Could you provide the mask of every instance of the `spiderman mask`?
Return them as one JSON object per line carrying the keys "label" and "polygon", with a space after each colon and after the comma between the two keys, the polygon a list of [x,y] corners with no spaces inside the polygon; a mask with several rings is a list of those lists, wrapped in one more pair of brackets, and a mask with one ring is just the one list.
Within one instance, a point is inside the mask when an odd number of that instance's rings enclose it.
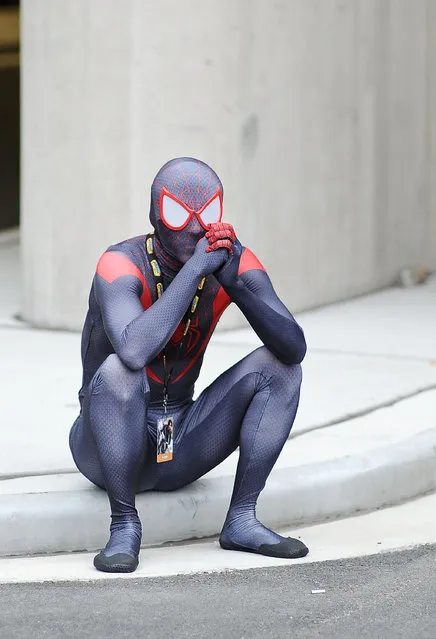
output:
{"label": "spiderman mask", "polygon": [[220,180],[214,171],[206,164],[194,158],[183,157],[170,160],[158,172],[152,184],[151,193],[150,221],[155,231],[156,236],[165,252],[183,265],[193,254],[197,243],[206,233],[212,225],[220,222],[222,217],[223,188]]}

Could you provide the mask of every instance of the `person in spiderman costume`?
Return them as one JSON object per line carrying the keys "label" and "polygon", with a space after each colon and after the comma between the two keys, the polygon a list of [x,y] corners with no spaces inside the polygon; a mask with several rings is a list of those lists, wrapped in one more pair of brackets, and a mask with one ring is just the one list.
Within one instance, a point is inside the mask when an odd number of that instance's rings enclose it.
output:
{"label": "person in spiderman costume", "polygon": [[[249,249],[242,246],[231,224],[222,222],[223,187],[216,173],[206,163],[188,157],[172,159],[160,169],[151,186],[150,221],[155,233],[148,238],[156,264],[151,264],[145,236],[134,237],[109,247],[98,262],[89,297],[89,306],[82,334],[83,380],[79,393],[80,413],[70,432],[70,448],[77,467],[86,478],[107,491],[111,509],[110,537],[106,546],[94,559],[95,568],[109,572],[131,572],[137,568],[142,530],[135,504],[135,493],[143,491],[171,491],[192,483],[216,466],[239,447],[239,458],[231,501],[219,540],[222,549],[253,552],[274,557],[296,558],[305,556],[309,549],[299,540],[281,536],[258,522],[255,511],[257,499],[289,435],[297,411],[302,377],[300,364],[307,352],[303,331],[277,295],[262,264]],[[206,347],[219,319],[232,301],[237,305],[264,344],[223,373],[193,401],[194,385],[199,375]],[[157,464],[156,445],[157,422],[167,413],[173,421],[174,455],[171,461]],[[187,321],[187,313],[201,288],[201,296]],[[161,274],[163,289],[157,290],[156,274]]]}

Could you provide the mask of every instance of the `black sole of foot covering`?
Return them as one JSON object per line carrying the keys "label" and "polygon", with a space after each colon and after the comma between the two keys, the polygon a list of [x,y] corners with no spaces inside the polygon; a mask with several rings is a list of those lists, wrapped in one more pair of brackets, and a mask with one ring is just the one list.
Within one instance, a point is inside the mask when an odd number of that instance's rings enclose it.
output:
{"label": "black sole of foot covering", "polygon": [[[308,554],[309,550],[301,541],[289,538],[276,544],[262,544],[256,550],[233,543],[229,543],[223,542],[220,538],[219,542],[222,549],[229,550],[233,550],[253,553],[271,557],[295,559],[304,557]],[[293,550],[290,549],[290,542],[294,542],[299,546]]]}
{"label": "black sole of foot covering", "polygon": [[109,557],[100,552],[94,559],[94,565],[97,570],[105,572],[111,572],[126,573],[135,571],[139,562],[138,557],[134,557],[130,555],[121,553],[110,556]]}

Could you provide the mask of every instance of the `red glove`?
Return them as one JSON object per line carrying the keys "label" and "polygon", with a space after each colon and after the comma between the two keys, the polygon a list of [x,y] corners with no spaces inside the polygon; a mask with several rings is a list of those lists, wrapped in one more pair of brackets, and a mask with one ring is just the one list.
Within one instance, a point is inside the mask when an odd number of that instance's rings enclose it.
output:
{"label": "red glove", "polygon": [[233,226],[227,223],[217,222],[209,225],[209,229],[205,236],[209,243],[209,247],[206,248],[206,252],[209,252],[217,250],[221,248],[226,248],[229,252],[229,254],[233,254],[232,244],[237,240]]}

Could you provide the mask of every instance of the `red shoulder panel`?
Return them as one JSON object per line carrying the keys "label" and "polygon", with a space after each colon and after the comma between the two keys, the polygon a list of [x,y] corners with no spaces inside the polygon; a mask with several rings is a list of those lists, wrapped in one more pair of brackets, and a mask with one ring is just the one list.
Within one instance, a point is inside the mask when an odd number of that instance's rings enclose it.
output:
{"label": "red shoulder panel", "polygon": [[97,265],[96,271],[106,282],[111,283],[116,279],[124,275],[131,275],[137,277],[140,281],[143,288],[143,292],[140,300],[143,307],[145,309],[151,306],[152,302],[151,296],[146,283],[145,278],[137,266],[130,261],[127,256],[112,252],[105,252],[101,257]]}
{"label": "red shoulder panel", "polygon": [[238,275],[240,275],[250,270],[255,270],[255,269],[264,271],[266,270],[256,256],[246,247],[243,252],[241,257],[239,266]]}
{"label": "red shoulder panel", "polygon": [[133,275],[137,277],[142,281],[145,279],[139,269],[126,256],[111,252],[106,252],[101,257],[97,265],[97,274],[101,276],[107,283],[112,283],[117,278],[124,275]]}

